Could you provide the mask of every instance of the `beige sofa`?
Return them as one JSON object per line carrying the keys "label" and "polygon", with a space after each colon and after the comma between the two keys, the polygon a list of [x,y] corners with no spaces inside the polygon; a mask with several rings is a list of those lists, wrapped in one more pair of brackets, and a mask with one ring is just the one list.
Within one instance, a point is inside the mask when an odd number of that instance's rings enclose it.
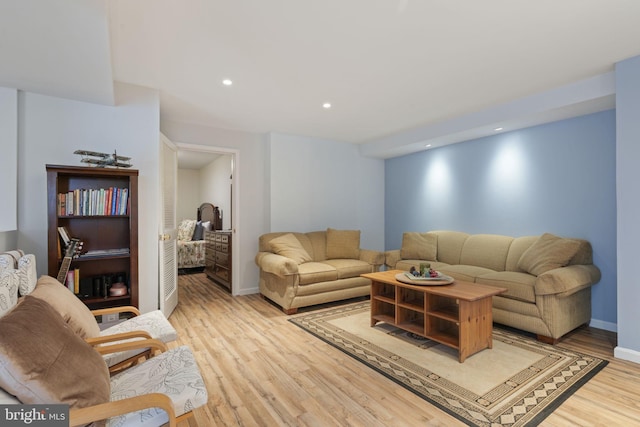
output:
{"label": "beige sofa", "polygon": [[360,248],[360,230],[337,230],[329,228],[325,231],[302,233],[275,232],[262,235],[259,239],[259,251],[254,259],[260,270],[259,290],[262,296],[278,304],[286,314],[293,314],[301,307],[369,295],[370,291],[370,280],[360,277],[361,274],[374,272],[379,270],[385,259],[384,253]]}
{"label": "beige sofa", "polygon": [[430,262],[431,267],[456,279],[506,288],[506,292],[493,298],[493,318],[495,322],[536,334],[541,341],[555,343],[565,334],[579,326],[589,323],[591,316],[591,287],[601,279],[600,270],[592,263],[592,247],[586,240],[562,238],[547,233],[541,236],[513,237],[499,235],[481,234],[472,235],[455,231],[433,231],[426,233],[403,233],[402,249],[385,252],[387,267],[406,271],[422,262]]}

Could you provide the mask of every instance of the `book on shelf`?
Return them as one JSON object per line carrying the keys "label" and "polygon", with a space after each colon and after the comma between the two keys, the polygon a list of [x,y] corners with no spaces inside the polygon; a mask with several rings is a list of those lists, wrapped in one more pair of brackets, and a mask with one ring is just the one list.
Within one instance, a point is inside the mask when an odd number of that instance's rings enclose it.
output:
{"label": "book on shelf", "polygon": [[80,276],[80,272],[78,268],[75,268],[74,271],[74,294],[79,294]]}
{"label": "book on shelf", "polygon": [[80,255],[79,254],[79,258],[83,258],[100,257],[109,256],[128,255],[130,252],[129,248],[116,248],[114,249],[108,249],[90,250]]}
{"label": "book on shelf", "polygon": [[57,229],[60,236],[65,246],[65,247],[69,245],[70,241],[70,234],[67,229],[63,226],[59,226]]}
{"label": "book on shelf", "polygon": [[67,287],[71,292],[75,293],[75,271],[70,269],[67,273],[66,279],[66,283],[65,283]]}
{"label": "book on shelf", "polygon": [[57,200],[57,214],[60,216],[104,216],[127,215],[129,208],[129,192],[128,188],[108,187],[110,188],[90,189],[79,189],[71,190],[65,193],[59,193]]}

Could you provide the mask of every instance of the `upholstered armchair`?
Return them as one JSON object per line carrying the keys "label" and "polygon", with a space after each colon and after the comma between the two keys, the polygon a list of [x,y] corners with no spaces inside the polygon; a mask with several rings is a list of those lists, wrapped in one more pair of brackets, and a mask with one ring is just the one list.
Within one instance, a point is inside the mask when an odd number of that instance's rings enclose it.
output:
{"label": "upholstered armchair", "polygon": [[[13,403],[34,404],[68,404],[70,408],[70,425],[84,425],[90,422],[106,419],[106,426],[159,426],[168,422],[170,426],[192,415],[192,410],[205,404],[208,398],[207,391],[193,354],[188,347],[184,346],[168,350],[161,341],[153,339],[120,343],[112,347],[99,347],[98,351],[73,332],[56,310],[45,301],[31,296],[25,296],[21,302],[0,319],[0,384],[6,395],[14,398]],[[156,356],[111,376],[101,354],[110,351],[131,351],[136,345],[149,350]]]}
{"label": "upholstered armchair", "polygon": [[[63,318],[73,330],[77,334],[92,345],[98,346],[116,343],[125,340],[150,338],[157,339],[165,343],[177,340],[177,334],[175,330],[160,310],[141,314],[137,308],[131,306],[102,309],[90,311],[83,303],[64,286],[55,279],[49,276],[41,276],[37,281],[35,288],[30,295],[48,302]],[[136,347],[125,351],[105,353],[104,357],[107,364],[114,371],[129,364],[136,359],[147,354],[149,349]],[[95,317],[113,313],[129,313],[133,317],[101,331]]]}

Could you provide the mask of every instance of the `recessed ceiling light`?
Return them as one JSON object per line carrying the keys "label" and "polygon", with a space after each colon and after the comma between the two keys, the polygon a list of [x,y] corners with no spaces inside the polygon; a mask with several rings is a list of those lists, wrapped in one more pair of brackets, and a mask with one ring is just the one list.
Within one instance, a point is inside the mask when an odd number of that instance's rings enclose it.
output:
{"label": "recessed ceiling light", "polygon": [[495,131],[499,131],[503,130],[503,127],[498,127],[493,130]]}
{"label": "recessed ceiling light", "polygon": [[322,104],[323,108],[328,109],[330,109],[332,105],[330,104],[332,103],[326,102]]}
{"label": "recessed ceiling light", "polygon": [[222,81],[223,85],[227,86],[231,86],[233,84],[232,80],[228,79],[225,79]]}
{"label": "recessed ceiling light", "polygon": [[433,145],[429,144],[426,144],[425,147],[427,148],[429,148]]}

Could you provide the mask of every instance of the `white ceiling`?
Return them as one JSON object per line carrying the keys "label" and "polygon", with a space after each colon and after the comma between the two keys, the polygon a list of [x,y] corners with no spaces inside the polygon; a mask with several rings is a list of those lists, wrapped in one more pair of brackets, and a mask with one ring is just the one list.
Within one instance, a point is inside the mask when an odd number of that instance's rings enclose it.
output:
{"label": "white ceiling", "polygon": [[211,163],[221,155],[217,153],[206,152],[186,150],[178,150],[177,154],[178,168],[182,169],[199,170],[203,168]]}
{"label": "white ceiling", "polygon": [[[279,132],[363,144],[361,150],[367,155],[387,157],[424,149],[424,143],[445,144],[487,134],[498,123],[506,130],[613,107],[615,86],[611,72],[616,62],[640,54],[640,0],[323,0],[27,0],[1,0],[0,5],[0,85],[92,102],[113,103],[112,80],[159,89],[162,119],[254,132]],[[226,77],[235,83],[228,88],[220,83]],[[332,109],[322,109],[322,102],[332,102]]]}

